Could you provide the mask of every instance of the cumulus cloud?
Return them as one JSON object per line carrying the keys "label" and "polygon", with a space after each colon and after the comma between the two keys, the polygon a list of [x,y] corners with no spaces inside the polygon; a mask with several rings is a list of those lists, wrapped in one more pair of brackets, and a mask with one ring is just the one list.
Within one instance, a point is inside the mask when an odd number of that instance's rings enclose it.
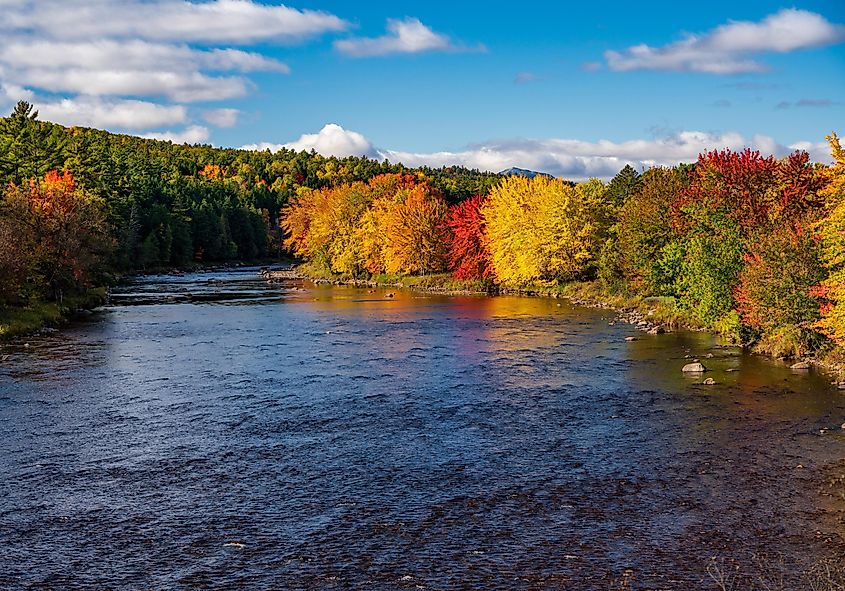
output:
{"label": "cumulus cloud", "polygon": [[186,128],[180,131],[164,131],[147,133],[140,136],[149,139],[154,139],[173,142],[175,144],[183,144],[181,143],[193,144],[206,143],[210,136],[208,128],[202,126],[194,125]]}
{"label": "cumulus cloud", "polygon": [[[51,100],[39,100],[43,116],[61,123],[124,129],[155,129],[165,125],[189,123],[184,105],[158,105],[145,99],[163,100],[178,103],[218,101],[247,95],[255,87],[246,74],[254,72],[290,73],[289,66],[258,51],[246,51],[236,46],[258,43],[274,44],[298,42],[326,33],[346,30],[349,24],[338,17],[322,11],[303,10],[251,0],[1,0],[0,39],[0,109],[17,100],[48,96]],[[215,126],[232,126],[237,117],[233,110],[211,110],[205,120]],[[199,126],[192,126],[190,139],[198,138]]]}
{"label": "cumulus cloud", "polygon": [[784,9],[757,22],[743,21],[731,21],[703,34],[687,34],[683,39],[661,47],[653,47],[645,44],[635,45],[621,52],[609,50],[604,53],[609,68],[616,71],[647,70],[659,70],[697,72],[716,74],[756,73],[766,71],[768,67],[753,56],[762,53],[784,53],[807,48],[836,44],[845,40],[845,26],[831,22],[821,15],[804,10]]}
{"label": "cumulus cloud", "polygon": [[272,151],[276,151],[282,148],[298,151],[308,151],[313,150],[325,156],[345,157],[350,156],[366,156],[377,159],[380,155],[374,149],[370,141],[361,134],[353,131],[349,131],[336,124],[332,123],[325,125],[317,134],[304,134],[298,139],[292,142],[281,144],[277,144],[265,142],[243,146],[242,149],[263,151],[268,149]]}
{"label": "cumulus cloud", "polygon": [[262,41],[275,42],[291,42],[329,32],[343,31],[349,27],[347,22],[334,15],[322,11],[300,10],[281,5],[274,6],[251,0],[214,0],[210,2],[193,2],[181,0],[19,0],[4,4],[4,14],[0,26],[0,30],[29,30],[40,36],[61,39],[88,39],[102,37],[244,44]]}
{"label": "cumulus cloud", "polygon": [[[620,142],[605,140],[592,142],[570,139],[520,139],[493,141],[468,146],[465,150],[421,153],[377,148],[362,135],[333,124],[326,126],[319,134],[305,135],[295,142],[284,144],[254,144],[242,148],[260,150],[285,148],[297,150],[315,149],[320,154],[342,156],[367,154],[380,160],[386,159],[410,166],[425,166],[436,167],[456,165],[496,172],[512,167],[526,168],[577,181],[595,177],[608,180],[627,164],[639,170],[661,165],[668,166],[695,161],[700,153],[710,150],[727,148],[741,150],[749,146],[762,152],[783,156],[798,148],[808,150],[813,158],[819,161],[829,161],[826,144],[802,142],[786,146],[765,135],[756,135],[750,138],[734,132],[716,133],[697,131],[683,131],[652,139],[638,139]],[[337,149],[354,144],[355,149]]]}
{"label": "cumulus cloud", "polygon": [[105,39],[78,41],[35,40],[21,36],[6,38],[0,50],[0,61],[10,68],[22,68],[43,67],[47,64],[52,68],[83,68],[93,70],[119,70],[142,71],[150,69],[166,69],[172,71],[193,71],[199,69],[218,71],[238,71],[243,72],[266,71],[289,73],[289,66],[260,54],[230,48],[205,50],[197,50],[183,44],[170,44],[137,40],[125,40]]}
{"label": "cumulus cloud", "polygon": [[188,119],[187,110],[183,105],[162,105],[136,100],[105,100],[95,97],[79,97],[73,99],[69,98],[56,101],[32,99],[35,107],[39,112],[40,118],[68,126],[75,125],[94,127],[101,126],[132,130],[186,123]]}
{"label": "cumulus cloud", "polygon": [[470,49],[454,43],[446,36],[435,32],[417,19],[409,17],[401,20],[395,19],[387,19],[387,34],[379,37],[371,38],[356,37],[335,41],[334,46],[337,51],[351,57],[369,57],[393,54],[406,54],[436,51],[465,51]]}
{"label": "cumulus cloud", "polygon": [[33,68],[17,74],[16,79],[24,85],[58,93],[66,92],[102,96],[162,96],[178,102],[212,101],[244,96],[252,85],[248,80],[238,77],[216,77],[197,72],[182,73],[169,71],[93,70],[71,68],[67,69]]}
{"label": "cumulus cloud", "polygon": [[204,120],[217,127],[224,128],[229,128],[236,125],[240,112],[239,110],[230,108],[218,108],[204,111],[202,115]]}

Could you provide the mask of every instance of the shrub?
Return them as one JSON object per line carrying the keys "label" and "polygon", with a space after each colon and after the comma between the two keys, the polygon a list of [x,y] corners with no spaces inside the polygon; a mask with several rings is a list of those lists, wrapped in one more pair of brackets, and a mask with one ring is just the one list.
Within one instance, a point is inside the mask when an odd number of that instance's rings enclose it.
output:
{"label": "shrub", "polygon": [[811,295],[810,288],[824,279],[825,273],[821,263],[819,242],[805,229],[805,224],[798,222],[777,226],[769,232],[760,232],[750,242],[749,249],[744,258],[744,265],[734,294],[738,311],[744,323],[759,333],[769,348],[774,346],[775,332],[788,337],[793,354],[802,354],[815,347],[820,343],[819,335],[810,328],[819,318],[819,305]]}

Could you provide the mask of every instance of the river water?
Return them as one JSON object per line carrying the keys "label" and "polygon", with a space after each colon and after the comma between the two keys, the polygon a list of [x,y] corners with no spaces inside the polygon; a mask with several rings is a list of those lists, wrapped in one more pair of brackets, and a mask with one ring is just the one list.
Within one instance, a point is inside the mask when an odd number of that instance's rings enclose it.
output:
{"label": "river water", "polygon": [[[845,397],[822,374],[793,372],[782,362],[749,355],[698,332],[648,336],[613,321],[610,312],[581,308],[551,299],[510,297],[455,297],[312,285],[298,281],[269,286],[252,270],[141,278],[117,290],[111,305],[57,333],[2,346],[0,369],[0,589],[619,589],[715,589],[706,571],[711,560],[749,573],[762,566],[781,569],[790,578],[820,559],[845,560]],[[690,356],[703,359],[718,385],[706,386],[679,371]]]}

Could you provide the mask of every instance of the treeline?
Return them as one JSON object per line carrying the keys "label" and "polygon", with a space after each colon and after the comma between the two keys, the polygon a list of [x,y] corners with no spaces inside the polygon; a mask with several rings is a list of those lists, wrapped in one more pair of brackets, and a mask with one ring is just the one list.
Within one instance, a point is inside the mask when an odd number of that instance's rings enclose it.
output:
{"label": "treeline", "polygon": [[[301,191],[364,181],[385,173],[404,174],[409,170],[400,165],[363,158],[326,158],[314,153],[281,150],[275,153],[181,145],[78,127],[67,128],[39,120],[31,105],[20,101],[10,116],[0,120],[0,305],[20,305],[39,297],[55,298],[103,280],[103,274],[220,261],[260,259],[281,254],[280,210]],[[453,203],[477,193],[486,193],[499,176],[456,167],[437,169],[414,169]],[[76,245],[68,237],[85,237]]]}
{"label": "treeline", "polygon": [[627,296],[671,298],[677,308],[697,323],[777,353],[800,355],[832,343],[845,346],[845,156],[835,135],[829,138],[835,162],[832,167],[811,163],[805,151],[779,159],[752,151],[715,151],[702,154],[694,165],[650,169],[641,175],[627,165],[608,185],[596,179],[576,184],[545,177],[503,179],[488,192],[450,206],[439,189],[422,176],[384,175],[362,182],[300,192],[285,209],[282,224],[287,232],[286,245],[300,255],[332,272],[355,276],[379,273],[420,274],[450,270],[459,279],[476,279],[508,287],[551,286],[573,281],[597,280],[605,293]]}

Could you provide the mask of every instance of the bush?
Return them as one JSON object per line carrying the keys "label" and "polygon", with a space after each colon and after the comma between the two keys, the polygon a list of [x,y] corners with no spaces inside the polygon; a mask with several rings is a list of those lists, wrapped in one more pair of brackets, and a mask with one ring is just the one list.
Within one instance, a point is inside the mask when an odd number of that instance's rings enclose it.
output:
{"label": "bush", "polygon": [[[672,248],[665,254],[664,249],[677,237],[669,221],[670,207],[687,183],[687,175],[684,169],[652,168],[640,177],[639,190],[622,206],[616,228],[619,253],[618,263],[624,276],[634,291],[649,294],[671,295],[676,272],[670,269],[677,249]],[[670,255],[665,261],[664,254]]]}
{"label": "bush", "polygon": [[803,223],[780,225],[769,232],[760,232],[750,242],[749,251],[744,258],[744,264],[735,293],[738,311],[744,324],[752,328],[762,337],[761,346],[767,349],[777,348],[778,335],[788,341],[788,348],[795,355],[801,355],[821,344],[821,337],[810,328],[819,318],[819,307],[815,298],[811,296],[810,289],[826,276],[821,263],[819,243],[809,232],[805,231]]}
{"label": "bush", "polygon": [[732,293],[742,266],[743,245],[738,225],[719,212],[698,212],[698,222],[695,230],[685,244],[684,255],[675,284],[680,306],[691,310],[696,318],[707,325],[711,325],[734,309]]}

